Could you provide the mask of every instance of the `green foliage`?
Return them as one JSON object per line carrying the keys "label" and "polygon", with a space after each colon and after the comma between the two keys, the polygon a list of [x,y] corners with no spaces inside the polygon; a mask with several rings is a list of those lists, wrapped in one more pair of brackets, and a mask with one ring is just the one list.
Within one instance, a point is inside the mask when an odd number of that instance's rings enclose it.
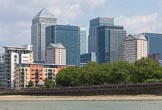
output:
{"label": "green foliage", "polygon": [[52,88],[53,86],[53,82],[51,81],[47,78],[45,78],[44,81],[44,86],[47,88]]}
{"label": "green foliage", "polygon": [[33,82],[30,80],[28,83],[28,87],[30,88],[34,86]]}
{"label": "green foliage", "polygon": [[106,64],[98,64],[94,62],[91,62],[87,64],[82,67],[70,67],[59,72],[56,77],[56,82],[57,86],[88,86],[95,85],[114,84],[119,84],[138,83],[143,83],[158,82],[162,82],[162,68],[159,64],[159,63],[154,61],[149,58],[142,58],[134,63],[122,62],[117,62]]}

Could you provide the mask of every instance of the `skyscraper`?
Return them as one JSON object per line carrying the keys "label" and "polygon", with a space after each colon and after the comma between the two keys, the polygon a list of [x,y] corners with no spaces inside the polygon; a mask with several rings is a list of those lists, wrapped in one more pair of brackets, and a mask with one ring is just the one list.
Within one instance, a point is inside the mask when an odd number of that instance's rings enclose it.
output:
{"label": "skyscraper", "polygon": [[89,62],[96,62],[96,53],[95,52],[91,52],[91,53],[82,54],[80,58],[80,61],[81,65],[87,64]]}
{"label": "skyscraper", "polygon": [[63,44],[63,45],[66,49],[66,64],[69,65],[78,65],[79,67],[80,63],[80,27],[76,26],[64,25],[52,25],[54,26],[50,26],[46,28],[46,47],[49,46],[50,43],[59,43]]}
{"label": "skyscraper", "polygon": [[46,37],[45,39],[46,35],[45,34],[45,29],[46,27],[57,23],[55,16],[49,12],[45,9],[42,9],[32,20],[31,35],[31,43],[33,46],[34,61],[43,62],[44,62],[45,58],[45,45],[46,47],[45,41]]}
{"label": "skyscraper", "polygon": [[88,42],[87,39],[88,41],[87,37],[86,32],[86,27],[80,26],[80,54],[84,54],[88,52]]}
{"label": "skyscraper", "polygon": [[101,26],[114,26],[114,19],[113,18],[109,18],[100,17],[90,20],[89,37],[88,35],[88,51],[89,53],[93,52],[97,52],[97,28]]}
{"label": "skyscraper", "polygon": [[126,32],[123,27],[124,26],[100,26],[97,31],[98,35],[97,33],[97,62],[100,63],[107,63],[117,61],[122,61],[123,57],[122,46],[123,42],[126,37]]}
{"label": "skyscraper", "polygon": [[148,41],[148,55],[155,54],[159,54],[160,56],[160,60],[159,61],[162,66],[162,48],[161,50],[162,46],[162,34],[156,33],[143,33],[143,34],[146,38]]}
{"label": "skyscraper", "polygon": [[148,56],[147,52],[148,54],[147,49],[148,49],[147,46],[147,40],[143,34],[138,34],[140,35],[128,35],[126,39],[124,40],[123,47],[123,59],[124,61],[128,61],[128,62],[132,63],[142,58],[142,57],[146,57]]}

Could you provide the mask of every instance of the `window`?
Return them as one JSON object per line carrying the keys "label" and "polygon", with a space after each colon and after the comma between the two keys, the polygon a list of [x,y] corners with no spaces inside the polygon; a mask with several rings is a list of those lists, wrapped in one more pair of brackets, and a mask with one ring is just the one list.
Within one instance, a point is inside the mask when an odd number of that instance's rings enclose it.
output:
{"label": "window", "polygon": [[14,55],[14,58],[17,58],[17,55]]}

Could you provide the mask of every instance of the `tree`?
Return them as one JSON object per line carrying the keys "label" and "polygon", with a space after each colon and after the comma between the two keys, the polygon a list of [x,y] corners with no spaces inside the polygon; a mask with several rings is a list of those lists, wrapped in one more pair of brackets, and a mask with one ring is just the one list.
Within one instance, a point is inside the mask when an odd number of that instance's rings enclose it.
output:
{"label": "tree", "polygon": [[79,86],[79,80],[80,68],[78,67],[69,67],[69,68],[61,70],[56,76],[56,82],[57,86]]}
{"label": "tree", "polygon": [[110,79],[111,82],[109,83],[114,84],[124,84],[129,83],[130,74],[129,67],[130,69],[130,64],[127,62],[114,62],[112,65],[112,67],[110,77],[111,81]]}
{"label": "tree", "polygon": [[28,87],[30,88],[34,86],[33,82],[30,80],[28,83]]}
{"label": "tree", "polygon": [[135,62],[135,65],[137,69],[136,73],[134,73],[134,78],[136,79],[135,81],[136,83],[151,82],[158,82],[159,79],[159,82],[162,78],[162,68],[158,62],[151,60],[153,59],[147,58],[143,58]]}
{"label": "tree", "polygon": [[120,84],[139,83],[159,82],[162,82],[162,68],[159,64],[159,63],[154,61],[149,58],[142,58],[134,63],[130,63],[122,61],[123,62],[119,62],[98,64],[94,62],[91,62],[87,64],[82,67],[70,67],[66,69],[60,71],[56,76],[56,82],[57,86],[88,86],[95,85],[114,84]]}
{"label": "tree", "polygon": [[47,78],[45,78],[44,82],[44,86],[47,88],[52,88],[53,84],[52,85],[52,81],[51,81]]}

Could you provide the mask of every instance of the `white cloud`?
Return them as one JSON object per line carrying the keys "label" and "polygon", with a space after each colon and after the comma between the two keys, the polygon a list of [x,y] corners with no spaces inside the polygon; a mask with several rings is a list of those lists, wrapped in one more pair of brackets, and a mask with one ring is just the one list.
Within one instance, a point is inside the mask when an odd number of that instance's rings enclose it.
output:
{"label": "white cloud", "polygon": [[115,23],[118,25],[123,25],[127,31],[128,33],[135,34],[146,32],[161,32],[162,27],[162,23],[159,15],[157,14],[159,13],[152,13],[152,14],[137,16],[129,16],[131,17],[123,16],[118,17],[115,19]]}
{"label": "white cloud", "polygon": [[0,31],[0,39],[1,43],[0,45],[1,47],[5,45],[17,45],[30,44],[30,29],[31,23],[29,22],[12,22],[14,23],[10,23],[7,25],[4,23],[0,23],[1,28],[2,27]]}
{"label": "white cloud", "polygon": [[99,7],[103,5],[107,2],[111,0],[86,0],[87,3],[90,7],[91,8],[93,9]]}
{"label": "white cloud", "polygon": [[30,31],[31,27],[31,21],[34,16],[43,8],[46,8],[55,15],[59,22],[63,24],[74,24],[79,21],[79,22],[83,22],[80,20],[85,19],[84,16],[90,11],[94,11],[101,6],[105,5],[108,0],[0,0],[0,16],[1,14],[0,21],[0,28],[1,26],[0,33],[0,49],[1,49],[3,45],[16,45],[29,44],[31,35]]}

